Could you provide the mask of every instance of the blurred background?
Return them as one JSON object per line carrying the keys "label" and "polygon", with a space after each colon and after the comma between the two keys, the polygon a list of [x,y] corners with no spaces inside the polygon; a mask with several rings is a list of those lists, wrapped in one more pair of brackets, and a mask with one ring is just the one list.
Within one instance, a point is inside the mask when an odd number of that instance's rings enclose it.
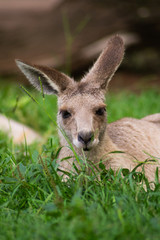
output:
{"label": "blurred background", "polygon": [[112,35],[118,33],[123,37],[126,45],[126,52],[124,60],[115,78],[119,78],[111,83],[112,87],[118,88],[129,88],[134,89],[137,87],[155,86],[160,85],[160,1],[156,1],[145,0],[141,1],[137,0],[133,1],[121,0],[55,0],[0,0],[0,84],[12,81],[18,83],[22,83],[26,79],[20,75],[14,61],[15,58],[38,64],[42,64],[54,67],[71,75],[78,78],[83,75],[92,64],[105,45],[108,38]]}

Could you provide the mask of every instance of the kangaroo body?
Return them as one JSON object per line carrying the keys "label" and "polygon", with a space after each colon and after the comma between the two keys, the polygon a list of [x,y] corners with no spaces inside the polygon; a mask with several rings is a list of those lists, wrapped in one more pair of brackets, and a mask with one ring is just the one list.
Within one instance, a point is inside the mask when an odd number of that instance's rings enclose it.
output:
{"label": "kangaroo body", "polygon": [[102,52],[97,60],[91,69],[81,81],[77,82],[65,75],[55,70],[43,66],[33,65],[17,60],[17,64],[20,69],[34,86],[39,90],[43,87],[44,94],[56,94],[58,97],[58,109],[57,120],[59,128],[60,143],[63,147],[59,155],[59,159],[73,157],[67,161],[60,161],[60,167],[64,170],[71,170],[74,158],[73,153],[68,146],[68,139],[72,144],[77,154],[81,156],[85,154],[86,158],[98,164],[101,159],[107,168],[119,169],[120,167],[132,169],[139,163],[151,158],[155,158],[158,160],[154,163],[149,163],[144,166],[146,175],[150,180],[154,180],[155,172],[156,168],[160,166],[160,142],[160,114],[156,114],[150,115],[142,119],[124,118],[113,123],[107,124],[107,118],[105,100],[105,95],[109,83],[114,73],[117,69],[123,57],[124,51],[123,41],[118,35],[109,40],[106,47]]}
{"label": "kangaroo body", "polygon": [[[154,115],[149,115],[143,119],[125,118],[122,119],[109,124],[108,123],[102,140],[96,147],[85,153],[86,158],[94,162],[95,164],[102,160],[105,165],[107,169],[112,168],[116,170],[122,168],[127,168],[131,170],[139,163],[144,161],[148,159],[151,160],[155,158],[156,162],[150,162],[144,165],[145,173],[147,178],[151,181],[153,181],[155,177],[155,172],[157,167],[160,167],[160,125],[159,127],[160,119],[160,114],[152,114]],[[59,155],[59,158],[62,159],[73,155],[73,152],[67,147],[63,147]],[[63,164],[61,166],[63,170],[71,170],[72,165],[73,160],[63,161]],[[61,136],[60,142],[62,146],[68,146],[67,141]],[[148,121],[147,118],[151,118],[153,119],[159,117],[159,123],[153,123],[152,121]],[[78,155],[82,155],[82,151],[76,147],[75,149]]]}
{"label": "kangaroo body", "polygon": [[33,143],[33,142],[42,140],[41,136],[32,129],[14,120],[8,118],[1,114],[0,115],[0,130],[7,133],[10,138],[12,138],[13,142],[16,144],[26,143],[29,144]]}

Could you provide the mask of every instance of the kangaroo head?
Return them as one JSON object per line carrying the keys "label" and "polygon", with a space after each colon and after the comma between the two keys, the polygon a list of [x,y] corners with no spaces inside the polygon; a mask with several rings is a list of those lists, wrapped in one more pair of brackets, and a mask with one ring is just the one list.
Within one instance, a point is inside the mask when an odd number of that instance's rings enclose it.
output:
{"label": "kangaroo head", "polygon": [[114,36],[108,41],[106,46],[93,66],[86,76],[78,83],[66,75],[55,70],[47,67],[36,65],[31,65],[18,60],[16,60],[17,65],[34,87],[41,91],[42,87],[45,94],[56,94],[58,97],[58,113],[57,118],[59,127],[63,129],[70,141],[78,148],[82,148],[85,150],[89,150],[97,145],[102,140],[106,127],[106,115],[105,94],[109,83],[114,73],[117,69],[123,57],[124,51],[124,47],[122,39],[118,36]]}

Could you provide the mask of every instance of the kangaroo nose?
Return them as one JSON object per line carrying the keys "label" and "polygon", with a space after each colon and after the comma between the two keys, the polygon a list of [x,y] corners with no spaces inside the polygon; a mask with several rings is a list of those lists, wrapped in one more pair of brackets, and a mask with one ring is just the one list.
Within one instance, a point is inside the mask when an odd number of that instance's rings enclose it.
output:
{"label": "kangaroo nose", "polygon": [[86,145],[91,141],[94,139],[94,135],[93,132],[79,132],[78,137],[78,141],[82,143],[82,144],[86,144]]}

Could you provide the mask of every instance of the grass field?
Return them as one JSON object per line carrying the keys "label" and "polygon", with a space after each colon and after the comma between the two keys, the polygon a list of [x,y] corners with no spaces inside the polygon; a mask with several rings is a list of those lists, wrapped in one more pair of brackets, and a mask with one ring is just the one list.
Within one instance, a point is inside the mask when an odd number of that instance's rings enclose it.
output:
{"label": "grass field", "polygon": [[[5,86],[1,87],[0,98],[0,111],[8,116],[18,120],[30,126],[41,133],[45,138],[44,144],[39,144],[16,146],[2,133],[0,133],[0,240],[29,240],[33,239],[40,240],[50,239],[65,240],[74,240],[79,239],[90,240],[135,239],[139,240],[160,239],[160,185],[158,181],[158,173],[155,173],[155,190],[151,189],[146,179],[144,174],[137,173],[135,178],[135,171],[130,172],[125,169],[115,174],[112,170],[106,171],[101,163],[99,174],[102,178],[98,181],[96,173],[89,176],[85,173],[85,169],[77,174],[71,174],[67,182],[63,182],[57,174],[56,156],[59,149],[59,144],[55,123],[48,117],[48,112],[55,121],[57,108],[55,96],[46,96],[44,100],[41,95],[31,91],[32,96],[37,99],[41,106],[38,105],[20,89],[16,87],[9,87]],[[124,92],[120,93],[112,93],[107,96],[108,120],[110,122],[125,116],[141,118],[148,114],[160,112],[160,91],[156,90],[150,90],[137,94]],[[144,190],[143,185],[139,183],[141,179],[148,187]]]}

